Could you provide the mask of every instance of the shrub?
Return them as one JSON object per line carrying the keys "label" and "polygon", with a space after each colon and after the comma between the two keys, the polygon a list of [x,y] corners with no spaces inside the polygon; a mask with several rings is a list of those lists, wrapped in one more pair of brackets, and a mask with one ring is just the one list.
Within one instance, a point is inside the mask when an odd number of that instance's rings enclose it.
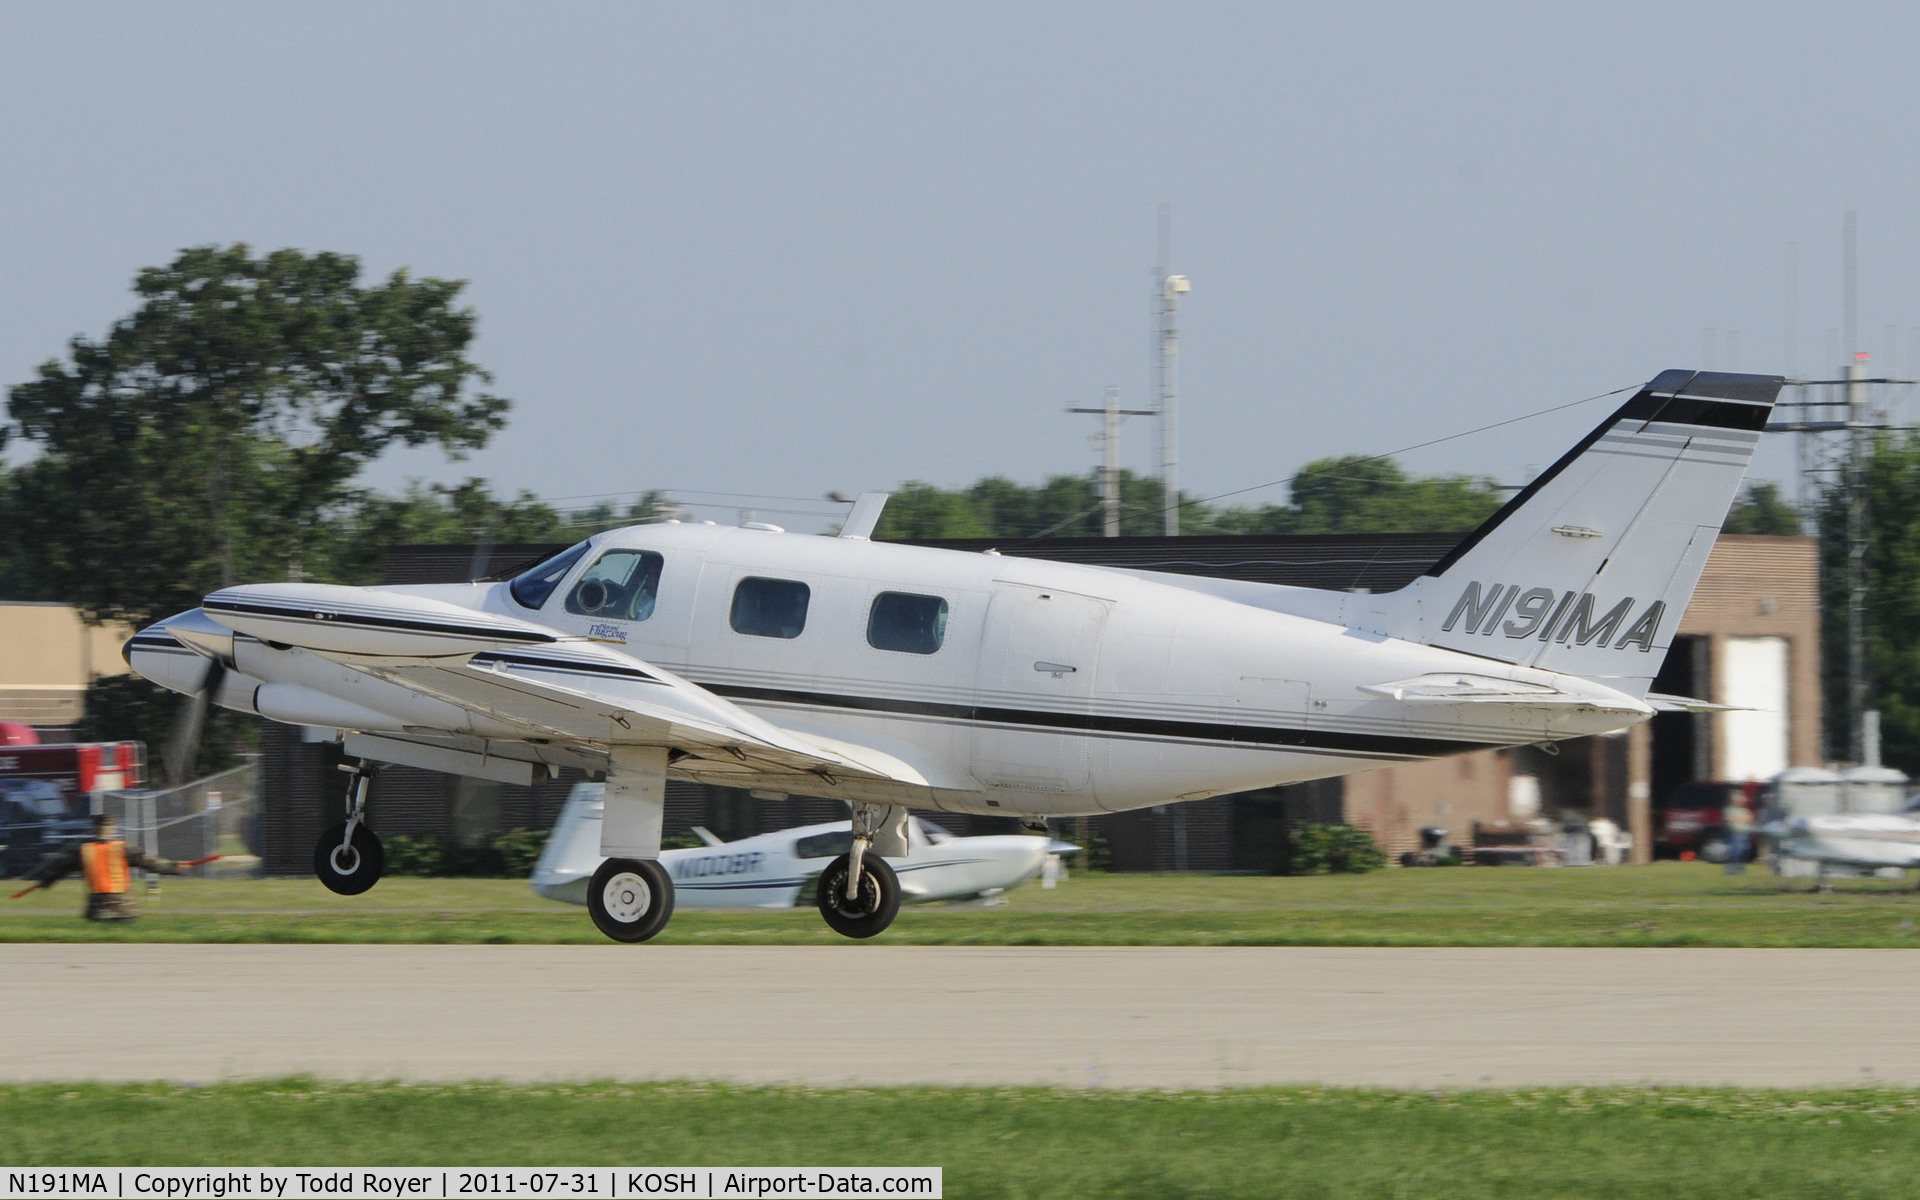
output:
{"label": "shrub", "polygon": [[1292,830],[1286,873],[1296,875],[1338,873],[1363,873],[1383,867],[1386,862],[1385,854],[1365,830],[1346,825],[1304,825]]}
{"label": "shrub", "polygon": [[386,858],[386,874],[398,876],[444,876],[445,845],[434,836],[412,837],[405,835],[393,835],[381,838]]}
{"label": "shrub", "polygon": [[515,828],[496,835],[480,847],[464,847],[448,843],[433,835],[415,837],[395,835],[382,839],[386,854],[387,874],[430,877],[476,877],[515,878],[530,874],[550,835],[548,830],[537,831]]}
{"label": "shrub", "polygon": [[1110,845],[1106,836],[1088,824],[1083,833],[1079,835],[1083,853],[1065,860],[1073,867],[1088,871],[1110,871],[1112,862]]}
{"label": "shrub", "polygon": [[550,830],[535,831],[516,827],[495,836],[490,843],[490,847],[498,857],[499,874],[516,877],[530,874],[550,835]]}

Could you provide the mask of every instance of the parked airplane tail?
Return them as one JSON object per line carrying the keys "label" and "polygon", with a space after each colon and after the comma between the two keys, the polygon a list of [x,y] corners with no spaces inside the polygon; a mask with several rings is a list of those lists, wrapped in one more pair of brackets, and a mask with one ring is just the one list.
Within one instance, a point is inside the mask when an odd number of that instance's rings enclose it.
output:
{"label": "parked airplane tail", "polygon": [[1370,614],[1386,626],[1380,632],[1502,661],[1597,679],[1636,697],[1647,694],[1736,494],[1782,384],[1781,377],[1672,370],[1660,374],[1412,585]]}

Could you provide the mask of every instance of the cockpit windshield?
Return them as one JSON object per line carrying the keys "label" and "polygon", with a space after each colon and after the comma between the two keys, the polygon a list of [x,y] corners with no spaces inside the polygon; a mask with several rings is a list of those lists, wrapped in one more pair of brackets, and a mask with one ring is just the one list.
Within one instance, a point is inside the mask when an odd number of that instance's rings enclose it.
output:
{"label": "cockpit windshield", "polygon": [[539,564],[515,578],[509,585],[509,591],[514,600],[522,606],[531,609],[541,608],[577,562],[586,554],[590,544],[583,542]]}

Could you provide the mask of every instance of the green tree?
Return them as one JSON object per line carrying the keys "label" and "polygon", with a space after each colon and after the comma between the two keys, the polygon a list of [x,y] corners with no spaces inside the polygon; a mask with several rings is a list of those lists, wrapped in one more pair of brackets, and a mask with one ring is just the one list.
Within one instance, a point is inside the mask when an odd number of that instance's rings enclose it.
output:
{"label": "green tree", "polygon": [[503,423],[508,401],[478,390],[490,377],[467,357],[477,318],[456,303],[463,283],[394,273],[385,283],[362,285],[358,260],[346,255],[282,250],[256,257],[243,245],[190,248],[165,267],[142,270],[133,286],[140,305],[99,340],[75,338],[65,360],[50,361],[8,394],[16,433],[37,445],[39,456],[15,473],[9,536],[16,548],[15,576],[38,597],[75,601],[91,618],[122,617],[138,624],[193,605],[207,592],[236,581],[283,578],[326,554],[325,524],[357,499],[351,483],[365,465],[392,444],[438,444],[454,457],[483,445]]}
{"label": "green tree", "polygon": [[1727,533],[1795,536],[1802,532],[1799,511],[1783,497],[1777,484],[1769,481],[1755,481],[1748,486],[1731,509],[1722,530]]}
{"label": "green tree", "polygon": [[410,485],[400,497],[367,493],[324,525],[316,544],[320,552],[305,568],[312,576],[335,582],[365,585],[379,582],[383,575],[385,550],[390,546],[427,544],[553,542],[569,540],[576,535],[562,515],[523,490],[513,499],[497,499],[483,479],[471,478],[456,487]]}
{"label": "green tree", "polygon": [[[1880,710],[1884,762],[1920,776],[1920,432],[1910,430],[1876,437],[1867,468],[1867,665],[1869,705]],[[1845,490],[1833,487],[1822,498],[1820,509],[1823,679],[1828,753],[1839,760],[1850,756],[1851,732],[1848,726],[1847,642],[1849,613],[1847,507]]]}
{"label": "green tree", "polygon": [[897,489],[889,499],[874,534],[877,539],[908,540],[981,537],[993,536],[995,531],[976,515],[966,494],[946,491],[921,481],[909,481]]}
{"label": "green tree", "polygon": [[[1181,499],[1181,529],[1188,534],[1301,534],[1469,531],[1497,510],[1505,497],[1490,479],[1461,476],[1410,477],[1392,460],[1353,456],[1311,462],[1294,478],[1291,504],[1213,509],[1184,495]],[[943,490],[918,481],[905,485],[890,501],[876,535],[881,538],[988,537],[1014,539],[1099,536],[1104,524],[1097,477],[1057,475],[1034,487],[998,477],[981,480],[965,490]],[[1165,493],[1157,479],[1121,472],[1121,530],[1124,536],[1157,536],[1164,527]]]}
{"label": "green tree", "polygon": [[1268,527],[1246,531],[1303,534],[1329,534],[1469,531],[1493,514],[1504,500],[1501,492],[1490,479],[1461,476],[1411,477],[1391,458],[1346,456],[1309,462],[1292,479],[1290,506],[1262,510]]}
{"label": "green tree", "polygon": [[[15,537],[0,537],[0,598],[32,598],[25,580],[21,578],[19,538]],[[0,530],[12,530],[18,528],[14,507],[15,487],[15,473],[9,470],[4,462],[0,462]],[[6,429],[0,425],[0,445],[4,445]]]}

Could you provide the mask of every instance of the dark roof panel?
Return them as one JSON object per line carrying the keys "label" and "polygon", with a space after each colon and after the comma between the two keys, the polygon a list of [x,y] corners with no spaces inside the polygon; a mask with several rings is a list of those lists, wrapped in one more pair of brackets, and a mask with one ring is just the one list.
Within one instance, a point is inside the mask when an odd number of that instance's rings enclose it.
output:
{"label": "dark roof panel", "polygon": [[[929,540],[904,543],[969,552],[997,549],[1002,555],[1334,590],[1392,591],[1415,579],[1461,540],[1461,534],[1424,534],[1253,536]],[[384,582],[395,584],[462,582],[474,577],[475,546],[470,545],[394,546],[387,551]],[[504,577],[566,548],[563,542],[494,545],[477,573],[484,577]]]}
{"label": "dark roof panel", "polygon": [[994,548],[1004,555],[1333,590],[1392,591],[1411,582],[1462,539],[1459,533],[1423,534],[1246,536],[1226,535],[1175,537],[1016,539],[966,539],[918,541],[911,544],[978,552]]}

